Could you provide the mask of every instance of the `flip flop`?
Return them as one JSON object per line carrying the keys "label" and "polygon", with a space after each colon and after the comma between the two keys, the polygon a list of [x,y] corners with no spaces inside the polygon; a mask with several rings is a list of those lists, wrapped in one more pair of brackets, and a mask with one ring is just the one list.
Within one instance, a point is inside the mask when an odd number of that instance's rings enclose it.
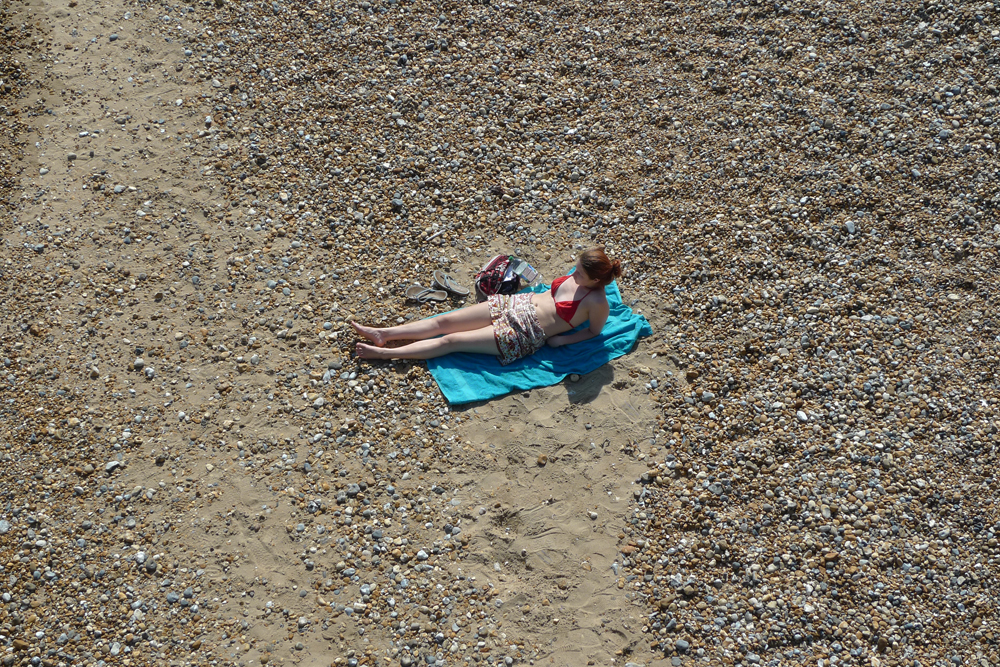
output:
{"label": "flip flop", "polygon": [[415,300],[421,303],[429,301],[445,301],[448,297],[447,291],[437,290],[423,286],[418,283],[409,286],[405,292],[405,296],[409,299]]}
{"label": "flip flop", "polygon": [[459,296],[467,296],[470,292],[470,290],[461,286],[452,278],[440,270],[434,270],[432,285],[442,288]]}

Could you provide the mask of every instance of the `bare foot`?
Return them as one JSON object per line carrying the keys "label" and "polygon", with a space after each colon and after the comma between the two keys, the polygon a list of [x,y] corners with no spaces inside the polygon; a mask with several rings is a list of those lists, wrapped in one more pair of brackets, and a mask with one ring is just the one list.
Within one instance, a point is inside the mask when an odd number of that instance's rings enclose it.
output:
{"label": "bare foot", "polygon": [[362,343],[356,343],[356,354],[358,358],[372,359],[377,358],[381,358],[380,352],[381,352],[380,348]]}
{"label": "bare foot", "polygon": [[352,320],[351,325],[359,335],[368,340],[378,347],[385,347],[385,342],[382,337],[381,331],[378,329],[361,325]]}

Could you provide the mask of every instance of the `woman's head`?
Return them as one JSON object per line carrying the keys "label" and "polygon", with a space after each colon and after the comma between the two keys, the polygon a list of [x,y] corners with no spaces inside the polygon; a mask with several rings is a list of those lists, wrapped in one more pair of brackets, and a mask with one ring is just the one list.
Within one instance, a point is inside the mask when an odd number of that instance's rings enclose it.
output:
{"label": "woman's head", "polygon": [[603,287],[609,284],[622,275],[620,260],[610,260],[601,247],[586,250],[579,258],[579,265],[589,278],[597,281],[599,286]]}

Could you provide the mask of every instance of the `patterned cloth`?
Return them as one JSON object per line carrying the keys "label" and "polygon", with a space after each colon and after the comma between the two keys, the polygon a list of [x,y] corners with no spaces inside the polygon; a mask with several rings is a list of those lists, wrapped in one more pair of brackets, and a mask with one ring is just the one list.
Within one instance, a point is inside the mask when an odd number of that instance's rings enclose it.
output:
{"label": "patterned cloth", "polygon": [[489,309],[497,346],[500,352],[499,361],[501,365],[506,365],[534,353],[545,346],[546,336],[537,316],[535,308],[531,301],[533,293],[519,293],[512,295],[493,295],[488,298]]}

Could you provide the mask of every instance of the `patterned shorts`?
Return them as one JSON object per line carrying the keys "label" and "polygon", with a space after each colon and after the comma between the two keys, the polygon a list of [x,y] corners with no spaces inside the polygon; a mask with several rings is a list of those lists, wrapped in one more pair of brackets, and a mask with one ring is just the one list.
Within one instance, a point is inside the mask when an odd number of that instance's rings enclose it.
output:
{"label": "patterned shorts", "polygon": [[536,352],[545,345],[546,337],[543,329],[539,322],[535,308],[531,301],[531,292],[511,295],[493,295],[488,298],[489,309],[497,346],[500,352],[499,361],[501,365],[506,365]]}

